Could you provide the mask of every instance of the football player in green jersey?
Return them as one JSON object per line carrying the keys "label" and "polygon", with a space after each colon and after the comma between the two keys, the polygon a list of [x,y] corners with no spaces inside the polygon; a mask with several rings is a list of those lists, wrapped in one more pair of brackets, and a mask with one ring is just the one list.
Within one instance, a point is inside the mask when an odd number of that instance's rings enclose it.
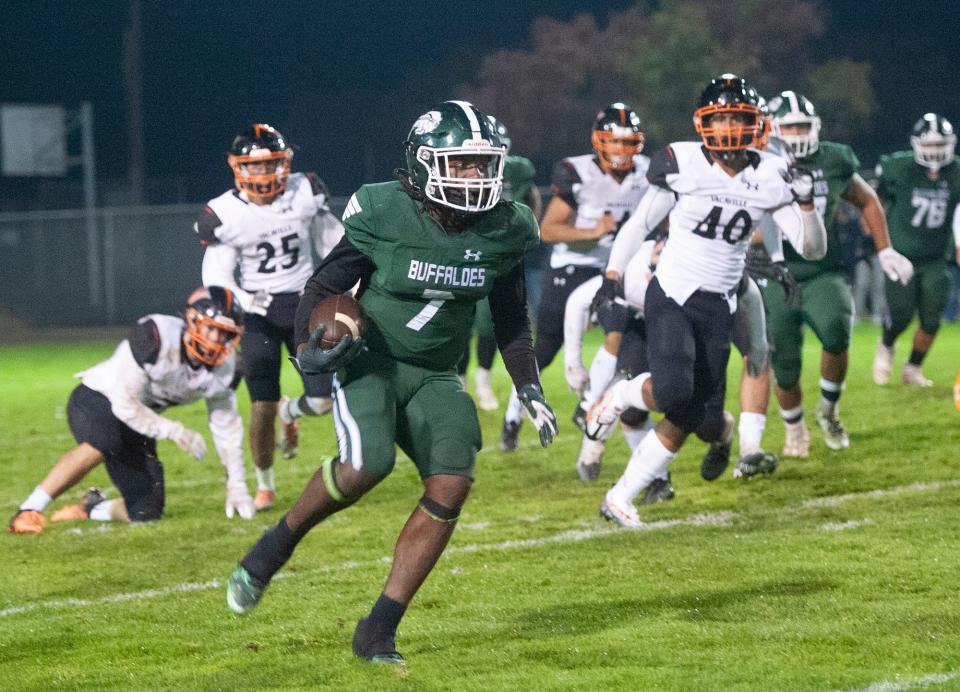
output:
{"label": "football player in green jersey", "polygon": [[956,136],[950,122],[934,113],[926,113],[914,126],[911,138],[912,151],[901,151],[881,157],[877,166],[877,193],[885,204],[892,246],[914,263],[914,276],[906,286],[887,280],[886,287],[888,310],[873,364],[873,379],[878,384],[887,384],[891,374],[895,340],[907,327],[914,315],[918,315],[919,325],[914,334],[911,354],[902,371],[902,383],[929,387],[933,383],[922,374],[921,366],[935,339],[947,302],[951,280],[945,260],[951,240],[951,230],[960,233],[960,168],[954,163]]}
{"label": "football player in green jersey", "polygon": [[824,442],[833,450],[849,447],[849,435],[839,418],[838,404],[847,371],[853,307],[852,294],[843,272],[838,231],[834,223],[838,203],[841,197],[860,209],[865,230],[872,236],[882,268],[890,280],[906,284],[912,275],[912,263],[891,247],[883,209],[873,189],[858,173],[859,161],[850,146],[819,140],[820,122],[811,101],[792,91],[785,91],[770,100],[773,135],[788,144],[797,166],[810,170],[814,181],[814,202],[827,230],[828,244],[825,258],[815,261],[804,260],[788,243],[784,248],[788,267],[802,287],[801,306],[793,307],[786,305],[784,292],[777,286],[768,285],[763,291],[772,348],[771,360],[776,382],[775,389],[786,428],[784,457],[806,457],[809,452],[809,435],[804,421],[800,383],[803,324],[807,323],[822,344],[820,371],[820,400],[816,409],[816,418],[824,434]]}
{"label": "football player in green jersey", "polygon": [[[228,606],[241,615],[256,606],[273,575],[286,563],[299,541],[320,521],[352,504],[392,472],[398,445],[415,464],[423,482],[423,494],[398,537],[389,578],[369,615],[358,622],[353,639],[353,653],[372,662],[401,663],[394,634],[405,609],[439,558],[451,536],[472,483],[476,451],[482,446],[475,404],[462,387],[455,368],[469,339],[476,302],[488,297],[500,352],[545,448],[557,432],[556,417],[542,395],[526,309],[522,259],[525,251],[540,241],[537,224],[528,206],[500,199],[505,150],[484,114],[465,101],[447,101],[418,117],[405,144],[407,170],[397,169],[399,181],[364,185],[351,197],[343,216],[345,236],[309,280],[297,312],[298,369],[306,373],[334,371],[334,414],[340,454],[317,470],[293,508],[257,542],[231,575],[227,589]],[[309,314],[322,299],[349,291],[358,282],[367,324],[362,342],[346,336],[330,350],[320,349],[321,327],[308,335]]]}
{"label": "football player in green jersey", "polygon": [[[516,201],[524,203],[532,209],[535,218],[539,218],[541,210],[541,197],[538,189],[534,183],[535,169],[532,162],[527,158],[509,153],[511,148],[511,140],[506,126],[493,116],[487,116],[507,151],[504,163],[502,198],[507,201]],[[498,401],[492,387],[491,374],[497,347],[488,300],[478,301],[474,329],[477,335],[477,367],[474,374],[474,384],[477,403],[482,410],[494,410],[498,408]],[[461,378],[465,377],[470,358],[469,344],[458,367]]]}

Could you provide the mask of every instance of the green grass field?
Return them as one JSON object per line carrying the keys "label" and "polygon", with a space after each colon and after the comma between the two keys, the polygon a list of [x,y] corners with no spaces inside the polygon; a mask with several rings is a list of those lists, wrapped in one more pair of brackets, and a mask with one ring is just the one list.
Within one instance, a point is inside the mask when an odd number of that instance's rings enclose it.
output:
{"label": "green grass field", "polygon": [[[165,519],[151,525],[55,524],[40,536],[0,534],[3,574],[0,592],[0,689],[298,689],[523,690],[542,689],[795,690],[960,688],[960,416],[950,390],[960,361],[960,326],[946,325],[925,370],[937,385],[925,390],[874,386],[868,375],[878,329],[858,326],[841,411],[852,437],[849,451],[831,452],[823,445],[814,419],[818,352],[808,338],[804,379],[813,444],[808,461],[785,460],[774,477],[743,483],[728,475],[710,484],[698,477],[704,444],[692,440],[672,465],[676,500],[640,509],[646,530],[619,531],[596,514],[603,493],[626,465],[627,448],[619,433],[609,447],[599,483],[578,482],[573,468],[580,439],[569,418],[575,402],[565,388],[559,359],[544,375],[546,391],[561,416],[561,436],[549,450],[541,450],[527,424],[518,453],[497,452],[500,413],[480,413],[485,436],[472,496],[449,548],[401,624],[397,645],[410,661],[404,669],[370,666],[351,657],[350,640],[356,620],[365,614],[382,587],[396,535],[420,495],[418,479],[408,461],[358,505],[316,528],[272,585],[258,610],[241,619],[227,611],[222,584],[241,555],[284,510],[276,509],[247,522],[224,518],[222,470],[213,455],[197,464],[168,441],[158,445],[168,474]],[[8,516],[72,442],[63,411],[75,373],[109,354],[115,343],[0,347],[1,504]],[[290,505],[323,456],[334,453],[332,423],[329,418],[304,423],[300,457],[275,465],[281,508]],[[172,416],[208,434],[203,404],[171,411]],[[775,452],[783,445],[783,427],[773,405],[765,443]],[[54,505],[76,502],[86,485],[110,486],[105,472],[99,470]],[[509,386],[501,368],[496,383],[503,403]],[[739,365],[731,364],[730,383],[735,398]],[[910,346],[903,337],[895,377]],[[286,391],[296,390],[292,370],[285,372]]]}

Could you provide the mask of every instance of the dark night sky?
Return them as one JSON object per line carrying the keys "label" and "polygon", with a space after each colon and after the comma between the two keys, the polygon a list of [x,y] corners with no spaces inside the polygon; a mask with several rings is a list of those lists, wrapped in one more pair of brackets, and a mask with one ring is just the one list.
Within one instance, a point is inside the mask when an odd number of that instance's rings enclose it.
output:
{"label": "dark night sky", "polygon": [[[566,20],[579,12],[592,12],[603,22],[609,13],[634,4],[629,0],[452,3],[426,2],[389,3],[376,1],[273,3],[227,0],[145,2],[143,54],[146,157],[148,176],[182,176],[191,182],[185,196],[190,202],[209,198],[231,184],[223,155],[234,132],[255,119],[274,123],[300,148],[295,168],[317,170],[336,194],[347,194],[364,180],[385,178],[399,162],[399,145],[416,115],[434,102],[452,97],[455,85],[471,81],[482,56],[499,48],[527,48],[532,19],[547,15]],[[0,102],[62,103],[70,107],[87,98],[96,108],[99,174],[103,177],[121,177],[125,174],[126,144],[120,58],[126,2],[119,0],[5,2],[0,48],[5,74],[0,83]],[[830,23],[817,51],[872,62],[878,103],[876,151],[860,151],[865,164],[873,161],[878,151],[906,147],[909,125],[926,110],[939,111],[959,125],[960,43],[956,36],[960,22],[954,1],[840,0],[824,3]]]}

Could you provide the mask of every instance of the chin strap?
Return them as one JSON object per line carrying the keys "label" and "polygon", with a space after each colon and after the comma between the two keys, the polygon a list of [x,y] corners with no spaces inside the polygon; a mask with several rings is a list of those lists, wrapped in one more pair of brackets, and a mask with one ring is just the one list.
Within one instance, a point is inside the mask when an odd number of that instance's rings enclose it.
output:
{"label": "chin strap", "polygon": [[405,193],[416,201],[423,202],[426,198],[423,190],[415,183],[413,178],[408,170],[401,168],[396,168],[393,173],[399,181]]}

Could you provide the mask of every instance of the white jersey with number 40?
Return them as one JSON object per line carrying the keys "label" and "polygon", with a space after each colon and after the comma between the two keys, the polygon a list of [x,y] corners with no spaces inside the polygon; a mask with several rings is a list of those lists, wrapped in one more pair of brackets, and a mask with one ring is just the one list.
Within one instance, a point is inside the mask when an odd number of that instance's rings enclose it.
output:
{"label": "white jersey with number 40", "polygon": [[730,176],[714,162],[700,143],[680,142],[672,144],[653,158],[649,175],[650,183],[675,192],[676,201],[669,215],[669,241],[662,252],[656,274],[665,294],[682,305],[697,289],[729,295],[742,278],[745,253],[754,227],[764,213],[793,203],[793,194],[784,179],[787,163],[779,156],[748,149],[749,165],[735,176]]}

